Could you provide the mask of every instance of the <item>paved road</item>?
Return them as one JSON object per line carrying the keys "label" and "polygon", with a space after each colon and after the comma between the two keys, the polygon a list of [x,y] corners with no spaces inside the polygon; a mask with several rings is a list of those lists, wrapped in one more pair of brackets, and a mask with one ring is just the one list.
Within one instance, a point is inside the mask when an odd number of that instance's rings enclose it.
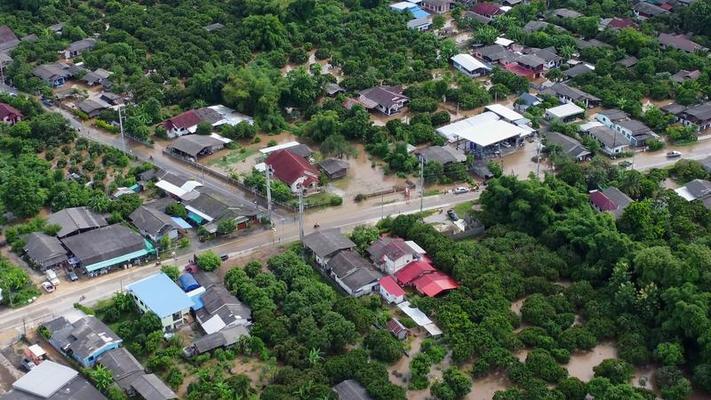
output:
{"label": "paved road", "polygon": [[[140,160],[150,162],[159,168],[179,175],[199,181],[204,185],[231,200],[241,204],[253,204],[254,199],[253,195],[226,184],[222,181],[193,167],[166,156],[162,152],[163,148],[157,145],[152,148],[126,139],[125,146],[126,151]],[[68,111],[58,107],[45,108],[49,110],[61,114],[82,137],[119,149],[124,150],[124,144],[119,135],[110,134],[93,128],[84,124],[74,115]],[[275,208],[274,214],[284,217],[290,213]]]}
{"label": "paved road", "polygon": [[[143,278],[158,271],[160,267],[150,264],[146,266],[113,272],[106,275],[59,287],[55,293],[42,295],[33,303],[19,309],[6,310],[0,314],[0,330],[21,333],[24,326],[30,328],[55,316],[63,315],[73,310],[73,304],[81,300],[83,304],[91,305],[102,299],[107,298],[130,283]],[[407,201],[397,201],[387,204],[361,204],[349,210],[339,207],[325,210],[319,213],[310,213],[305,216],[305,234],[315,231],[313,226],[317,221],[322,229],[334,228],[351,229],[357,225],[374,223],[384,216],[390,216],[418,212],[420,207],[419,198]],[[299,240],[298,222],[290,217],[277,220],[273,231],[262,231],[211,247],[217,254],[229,254],[231,258],[248,255],[264,247],[284,245]],[[461,202],[478,198],[480,191],[459,195],[447,194],[425,197],[424,202],[424,210],[449,208]],[[193,254],[188,254],[174,259],[166,259],[165,264],[186,265]]]}
{"label": "paved road", "polygon": [[683,146],[668,146],[661,150],[656,152],[645,152],[635,153],[634,157],[626,159],[622,159],[616,162],[621,162],[625,160],[629,161],[633,163],[632,168],[640,170],[644,170],[654,168],[661,168],[676,163],[680,158],[675,158],[671,159],[666,157],[667,152],[675,150],[681,152],[683,159],[698,160],[711,156],[711,134],[702,138],[697,142],[691,145]]}

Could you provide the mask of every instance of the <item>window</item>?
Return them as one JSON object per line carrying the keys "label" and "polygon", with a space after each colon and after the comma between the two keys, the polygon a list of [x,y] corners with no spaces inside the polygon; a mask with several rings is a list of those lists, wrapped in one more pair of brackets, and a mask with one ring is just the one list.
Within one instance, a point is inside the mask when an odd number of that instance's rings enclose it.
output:
{"label": "window", "polygon": [[174,321],[178,321],[182,319],[182,313],[180,312],[178,312],[173,314],[173,319]]}

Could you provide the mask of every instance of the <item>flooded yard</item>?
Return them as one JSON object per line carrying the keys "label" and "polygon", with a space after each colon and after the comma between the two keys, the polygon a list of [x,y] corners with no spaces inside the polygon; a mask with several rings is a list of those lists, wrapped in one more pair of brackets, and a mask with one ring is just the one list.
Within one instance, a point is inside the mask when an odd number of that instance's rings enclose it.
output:
{"label": "flooded yard", "polygon": [[617,358],[617,350],[612,342],[604,342],[594,347],[591,351],[582,353],[575,353],[571,355],[570,362],[564,366],[571,377],[575,377],[586,382],[594,377],[594,373],[593,368],[606,359],[612,359]]}
{"label": "flooded yard", "polygon": [[510,382],[504,373],[495,373],[482,378],[473,380],[472,391],[464,398],[467,400],[491,400],[496,392],[505,390],[511,386]]}

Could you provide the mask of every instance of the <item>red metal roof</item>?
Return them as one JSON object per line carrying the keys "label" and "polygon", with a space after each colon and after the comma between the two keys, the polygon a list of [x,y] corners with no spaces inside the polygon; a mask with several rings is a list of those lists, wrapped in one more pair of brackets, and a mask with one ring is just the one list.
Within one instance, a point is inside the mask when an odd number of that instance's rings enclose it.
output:
{"label": "red metal roof", "polygon": [[504,66],[506,70],[520,76],[524,77],[528,79],[532,79],[534,77],[535,73],[535,72],[522,66],[517,63],[509,63]]}
{"label": "red metal roof", "polygon": [[315,167],[313,166],[302,157],[294,154],[288,150],[274,151],[266,158],[266,164],[271,166],[275,176],[282,181],[290,185],[303,176],[308,176],[302,185],[307,186],[319,179],[319,174]]}
{"label": "red metal roof", "polygon": [[12,106],[8,104],[4,103],[0,103],[0,119],[4,119],[9,116],[21,117],[23,116],[21,112]]}
{"label": "red metal roof", "polygon": [[384,276],[379,282],[380,287],[384,289],[390,294],[395,297],[404,296],[405,292],[397,283],[393,277],[389,276]]}
{"label": "red metal roof", "polygon": [[391,319],[387,321],[386,325],[388,330],[392,333],[397,336],[400,332],[404,331],[408,331],[408,329],[397,320],[395,319]]}
{"label": "red metal roof", "polygon": [[617,209],[617,205],[603,193],[598,190],[592,190],[589,194],[590,201],[598,208],[603,211],[613,211]]}
{"label": "red metal roof", "polygon": [[395,276],[398,282],[403,285],[407,285],[411,283],[419,277],[425,274],[431,273],[437,271],[431,264],[429,260],[425,256],[422,259],[414,261],[410,263],[395,273]]}
{"label": "red metal roof", "polygon": [[434,297],[442,293],[442,292],[458,288],[458,284],[451,277],[441,272],[437,271],[432,273],[426,274],[414,281],[414,284],[418,292],[429,297]]}
{"label": "red metal roof", "polygon": [[631,27],[635,26],[635,22],[628,18],[613,18],[608,25],[608,27],[614,27],[612,28],[622,29],[627,27]]}
{"label": "red metal roof", "polygon": [[200,123],[201,119],[199,115],[193,110],[188,110],[178,115],[168,119],[165,122],[166,129],[170,129],[174,128],[181,129],[187,129]]}
{"label": "red metal roof", "polygon": [[471,11],[477,14],[490,17],[497,15],[501,13],[500,6],[494,3],[478,3],[472,7]]}

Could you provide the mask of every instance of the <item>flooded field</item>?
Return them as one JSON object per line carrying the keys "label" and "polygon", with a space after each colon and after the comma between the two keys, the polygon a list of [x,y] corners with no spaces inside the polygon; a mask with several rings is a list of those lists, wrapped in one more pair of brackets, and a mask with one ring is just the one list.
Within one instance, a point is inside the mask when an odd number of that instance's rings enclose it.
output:
{"label": "flooded field", "polygon": [[567,370],[569,375],[577,378],[583,381],[588,381],[594,377],[594,373],[593,368],[606,359],[617,358],[617,351],[613,343],[609,342],[605,342],[600,344],[599,344],[589,352],[579,353],[574,353],[571,357],[570,362],[564,366]]}
{"label": "flooded field", "polygon": [[473,380],[472,391],[464,398],[467,400],[491,400],[496,392],[505,390],[511,385],[504,373],[497,373],[495,374],[491,374],[483,378]]}

